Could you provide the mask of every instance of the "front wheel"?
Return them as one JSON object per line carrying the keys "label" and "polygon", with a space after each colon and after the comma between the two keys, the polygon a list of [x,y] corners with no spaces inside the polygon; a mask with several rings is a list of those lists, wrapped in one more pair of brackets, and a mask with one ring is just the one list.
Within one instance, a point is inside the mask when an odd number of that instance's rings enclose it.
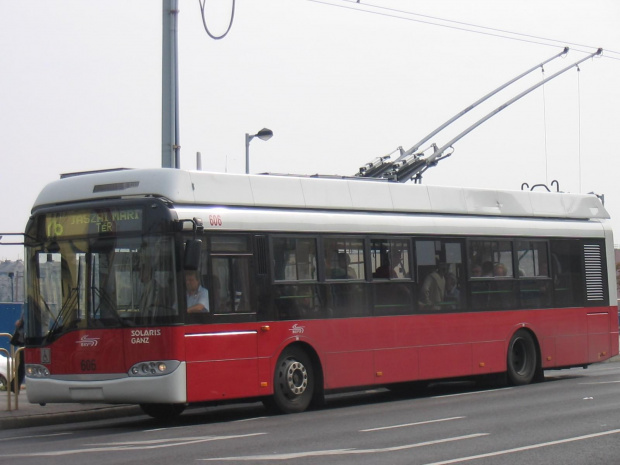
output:
{"label": "front wheel", "polygon": [[313,365],[307,354],[301,349],[294,347],[289,347],[281,354],[275,367],[274,380],[274,392],[273,397],[266,400],[266,405],[270,408],[274,408],[283,413],[296,413],[305,411],[309,406],[313,397],[316,383]]}
{"label": "front wheel", "polygon": [[538,365],[538,360],[536,346],[533,336],[527,331],[523,330],[519,330],[512,337],[509,344],[507,358],[507,373],[509,382],[514,385],[523,385],[531,383],[537,373]]}
{"label": "front wheel", "polygon": [[148,415],[156,419],[163,421],[170,421],[176,418],[183,412],[185,408],[185,404],[140,404],[141,409]]}

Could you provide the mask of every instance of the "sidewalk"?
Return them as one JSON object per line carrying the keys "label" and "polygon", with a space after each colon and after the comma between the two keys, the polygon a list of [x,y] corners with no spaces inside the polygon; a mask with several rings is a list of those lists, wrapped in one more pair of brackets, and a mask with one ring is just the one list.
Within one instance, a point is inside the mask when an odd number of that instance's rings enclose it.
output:
{"label": "sidewalk", "polygon": [[[62,404],[48,404],[44,406],[29,403],[24,389],[19,396],[19,409],[8,411],[8,392],[0,392],[0,430],[37,426],[43,426],[55,424],[118,418],[143,414],[139,406],[135,405],[85,404],[70,403]],[[11,394],[12,409],[15,401],[14,394]]]}

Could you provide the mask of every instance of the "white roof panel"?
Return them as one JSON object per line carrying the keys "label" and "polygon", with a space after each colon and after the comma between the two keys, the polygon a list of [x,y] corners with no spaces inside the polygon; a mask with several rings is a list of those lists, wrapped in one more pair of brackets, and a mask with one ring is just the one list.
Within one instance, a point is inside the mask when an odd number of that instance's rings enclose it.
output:
{"label": "white roof panel", "polygon": [[558,218],[590,219],[610,217],[600,201],[595,195],[445,187],[414,184],[400,184],[382,181],[285,176],[230,174],[164,169],[110,171],[73,176],[50,183],[42,190],[33,208],[97,199],[152,195],[166,198],[178,205],[211,205],[303,209],[423,213],[486,216]]}

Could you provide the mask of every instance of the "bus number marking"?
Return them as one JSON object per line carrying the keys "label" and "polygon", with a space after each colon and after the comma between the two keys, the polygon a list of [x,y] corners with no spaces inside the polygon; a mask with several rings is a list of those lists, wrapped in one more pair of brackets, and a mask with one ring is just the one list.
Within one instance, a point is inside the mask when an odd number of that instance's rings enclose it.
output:
{"label": "bus number marking", "polygon": [[223,223],[220,215],[209,215],[209,224],[212,226],[222,226]]}
{"label": "bus number marking", "polygon": [[96,371],[96,361],[93,359],[89,359],[85,360],[81,360],[81,371]]}

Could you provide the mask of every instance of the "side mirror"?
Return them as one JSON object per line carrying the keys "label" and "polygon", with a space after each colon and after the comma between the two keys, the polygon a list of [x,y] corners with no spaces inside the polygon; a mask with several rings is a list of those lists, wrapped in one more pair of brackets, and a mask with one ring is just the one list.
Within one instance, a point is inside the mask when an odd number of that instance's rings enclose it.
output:
{"label": "side mirror", "polygon": [[184,270],[194,271],[199,269],[201,252],[202,245],[202,241],[193,239],[187,241],[185,245],[184,262]]}

